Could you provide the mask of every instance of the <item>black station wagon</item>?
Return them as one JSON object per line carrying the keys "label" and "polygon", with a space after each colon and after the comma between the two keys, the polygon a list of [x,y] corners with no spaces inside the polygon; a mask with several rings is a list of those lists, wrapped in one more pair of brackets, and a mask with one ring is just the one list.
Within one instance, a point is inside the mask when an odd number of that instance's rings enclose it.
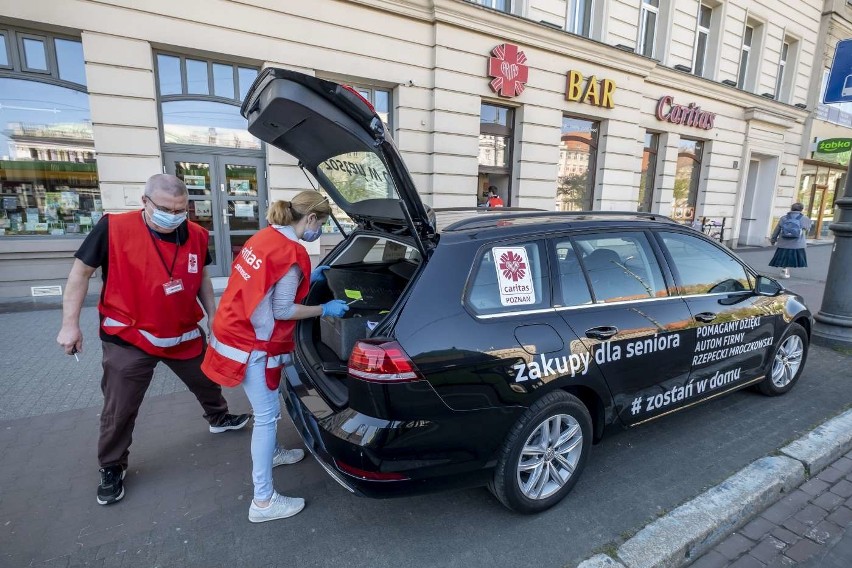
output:
{"label": "black station wagon", "polygon": [[356,225],[322,262],[331,266],[326,281],[313,285],[307,301],[313,305],[337,297],[352,303],[346,319],[302,321],[296,329],[296,349],[280,387],[289,413],[306,445],[330,475],[351,492],[370,497],[398,496],[444,488],[487,484],[501,502],[517,512],[537,512],[556,504],[570,491],[583,470],[593,444],[611,426],[632,427],[750,385],[769,395],[785,394],[796,382],[806,361],[812,318],[802,299],[748,266],[731,252],[697,232],[658,215],[610,212],[569,213],[504,209],[431,210],[421,202],[412,179],[382,121],[367,102],[351,88],[287,70],[268,69],[257,78],[242,109],[252,134],[294,156]]}

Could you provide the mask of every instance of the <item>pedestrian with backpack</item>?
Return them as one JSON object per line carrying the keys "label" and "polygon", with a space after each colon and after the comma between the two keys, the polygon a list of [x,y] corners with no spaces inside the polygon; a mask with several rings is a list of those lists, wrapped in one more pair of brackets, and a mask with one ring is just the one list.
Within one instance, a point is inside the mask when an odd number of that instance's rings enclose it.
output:
{"label": "pedestrian with backpack", "polygon": [[770,238],[772,244],[777,246],[774,256],[769,262],[769,266],[780,268],[780,278],[790,278],[789,268],[798,268],[807,267],[806,246],[806,235],[811,226],[811,220],[802,213],[803,203],[794,203],[791,207],[791,211],[781,217]]}

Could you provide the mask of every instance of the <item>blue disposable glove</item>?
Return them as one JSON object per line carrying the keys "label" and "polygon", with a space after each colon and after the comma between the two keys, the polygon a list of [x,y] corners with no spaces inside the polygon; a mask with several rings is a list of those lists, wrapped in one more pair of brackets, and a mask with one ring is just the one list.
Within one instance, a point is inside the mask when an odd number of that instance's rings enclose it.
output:
{"label": "blue disposable glove", "polygon": [[330,266],[324,265],[320,265],[313,270],[310,275],[310,283],[312,284],[317,282],[321,282],[325,281],[324,271],[330,269]]}
{"label": "blue disposable glove", "polygon": [[342,300],[336,299],[321,305],[322,309],[322,317],[334,317],[341,318],[349,310],[349,306]]}

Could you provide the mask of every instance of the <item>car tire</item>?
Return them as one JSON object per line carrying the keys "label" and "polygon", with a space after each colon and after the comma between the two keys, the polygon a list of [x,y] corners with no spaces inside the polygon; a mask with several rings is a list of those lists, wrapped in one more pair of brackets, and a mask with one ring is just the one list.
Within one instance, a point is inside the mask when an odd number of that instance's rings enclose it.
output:
{"label": "car tire", "polygon": [[762,394],[769,396],[777,396],[782,395],[790,391],[799,379],[806,361],[809,344],[808,336],[804,328],[796,323],[791,323],[773,351],[766,378],[756,386]]}
{"label": "car tire", "polygon": [[545,395],[526,410],[509,432],[498,457],[498,463],[489,488],[501,503],[513,511],[528,514],[546,510],[562,500],[571,490],[579,478],[585,466],[592,442],[592,421],[588,410],[578,398],[563,391],[554,391]]}

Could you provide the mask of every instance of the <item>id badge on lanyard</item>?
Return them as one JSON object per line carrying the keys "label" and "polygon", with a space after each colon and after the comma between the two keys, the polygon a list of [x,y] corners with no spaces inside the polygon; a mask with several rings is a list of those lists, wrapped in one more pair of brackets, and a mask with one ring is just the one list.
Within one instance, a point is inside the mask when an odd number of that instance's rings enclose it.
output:
{"label": "id badge on lanyard", "polygon": [[166,296],[168,296],[181,291],[184,289],[183,284],[181,279],[173,279],[162,285]]}

